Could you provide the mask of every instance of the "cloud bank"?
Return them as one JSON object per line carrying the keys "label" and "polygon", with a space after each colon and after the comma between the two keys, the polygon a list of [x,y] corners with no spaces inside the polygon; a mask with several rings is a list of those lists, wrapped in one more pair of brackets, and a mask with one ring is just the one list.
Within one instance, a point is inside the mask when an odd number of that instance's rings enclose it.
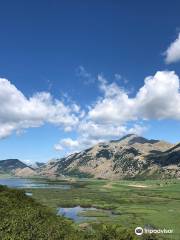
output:
{"label": "cloud bank", "polygon": [[[180,84],[179,77],[172,71],[159,71],[153,76],[149,76],[145,78],[143,86],[139,89],[134,97],[129,97],[128,93],[115,83],[109,84],[103,76],[99,75],[98,77],[99,83],[99,87],[102,92],[103,96],[99,99],[91,106],[89,106],[89,110],[86,114],[84,118],[80,121],[76,130],[77,130],[79,136],[76,140],[69,141],[70,148],[72,149],[74,143],[75,149],[82,149],[97,143],[97,142],[119,137],[129,133],[141,134],[147,128],[140,122],[150,120],[154,120],[171,119],[180,120]],[[64,147],[64,145],[60,141],[59,146]],[[131,122],[131,126],[127,125]]]}
{"label": "cloud bank", "polygon": [[57,150],[61,150],[66,149],[71,151],[78,150],[88,147],[101,141],[106,141],[114,138],[118,138],[128,133],[132,133],[141,134],[146,128],[145,122],[149,120],[154,120],[171,119],[180,120],[180,80],[177,74],[173,71],[157,71],[154,76],[145,77],[144,84],[137,92],[134,97],[130,97],[128,93],[115,82],[109,83],[101,74],[96,78],[99,84],[99,88],[101,95],[92,105],[88,106],[88,110],[82,109],[74,102],[64,103],[62,100],[54,98],[49,92],[39,92],[28,98],[9,81],[0,77],[0,138],[4,138],[14,133],[18,133],[29,128],[39,127],[47,123],[53,124],[67,132],[76,132],[77,139],[68,138],[62,139],[53,147]]}

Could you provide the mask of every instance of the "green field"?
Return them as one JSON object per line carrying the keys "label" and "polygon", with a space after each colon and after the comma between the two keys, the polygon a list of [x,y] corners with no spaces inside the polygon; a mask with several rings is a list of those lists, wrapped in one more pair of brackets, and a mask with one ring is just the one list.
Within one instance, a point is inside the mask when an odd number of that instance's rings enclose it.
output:
{"label": "green field", "polygon": [[[37,199],[37,201],[51,208],[56,213],[58,207],[70,207],[79,205],[81,206],[88,207],[93,206],[102,210],[98,211],[94,211],[83,213],[87,216],[92,216],[96,217],[95,222],[109,224],[119,224],[127,228],[131,228],[132,229],[138,226],[144,227],[144,226],[149,225],[155,228],[168,229],[173,229],[174,234],[165,234],[170,239],[180,239],[180,180],[159,180],[137,181],[119,181],[97,180],[85,179],[83,180],[77,179],[73,181],[64,181],[66,180],[58,181],[62,184],[69,184],[73,187],[67,190],[61,189],[27,189],[33,193],[33,198]],[[102,209],[110,210],[114,215],[111,217]]]}
{"label": "green field", "polygon": [[135,235],[133,229],[129,228],[125,228],[118,224],[106,224],[98,223],[84,226],[82,229],[82,227],[63,217],[58,216],[51,211],[47,206],[44,206],[37,201],[30,197],[26,196],[25,192],[24,190],[12,189],[0,185],[0,239],[3,240],[140,240],[161,240],[163,239],[152,235],[143,235],[139,238]]}

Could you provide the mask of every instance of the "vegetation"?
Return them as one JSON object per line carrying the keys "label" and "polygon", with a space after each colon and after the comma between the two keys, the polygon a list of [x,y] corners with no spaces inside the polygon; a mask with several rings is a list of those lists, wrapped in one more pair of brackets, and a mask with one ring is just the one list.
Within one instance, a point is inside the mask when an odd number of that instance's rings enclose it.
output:
{"label": "vegetation", "polygon": [[[32,189],[33,197],[42,203],[52,208],[56,213],[58,207],[70,207],[77,206],[88,207],[92,206],[98,208],[100,211],[91,211],[83,213],[83,215],[87,216],[95,217],[97,222],[113,225],[120,224],[125,228],[131,227],[133,229],[138,226],[144,227],[144,226],[149,225],[156,228],[174,229],[174,233],[171,239],[179,239],[180,233],[179,227],[180,217],[180,180],[159,180],[137,181],[118,181],[96,180],[91,179],[85,180],[69,181],[59,181],[60,184],[70,184],[72,188],[67,190],[61,189]],[[110,216],[105,210],[110,210],[113,214]],[[89,219],[89,221],[94,222],[94,217],[93,220]]]}
{"label": "vegetation", "polygon": [[[26,196],[24,191],[18,190],[11,190],[1,186],[0,189],[0,214],[1,218],[0,225],[0,239],[5,240],[25,240],[32,239],[30,240],[60,239],[73,239],[73,238],[75,231],[71,225],[67,220],[62,218],[55,215],[45,207],[41,206],[41,205],[31,198]],[[80,239],[77,232],[77,238],[74,239]]]}
{"label": "vegetation", "polygon": [[89,173],[86,173],[80,172],[78,168],[74,168],[76,169],[72,169],[72,170],[68,172],[68,176],[72,177],[71,176],[73,177],[84,178],[89,178],[93,177],[93,175]]}
{"label": "vegetation", "polygon": [[132,240],[143,239],[149,240],[162,239],[151,235],[152,236],[145,235],[139,238],[138,239],[130,228],[125,228],[117,224],[92,224],[86,227],[81,230],[78,226],[74,224],[70,221],[62,217],[55,215],[49,208],[42,205],[30,197],[26,196],[24,191],[20,190],[9,189],[3,186],[0,186],[0,215],[1,219],[0,224],[0,239],[3,240]]}

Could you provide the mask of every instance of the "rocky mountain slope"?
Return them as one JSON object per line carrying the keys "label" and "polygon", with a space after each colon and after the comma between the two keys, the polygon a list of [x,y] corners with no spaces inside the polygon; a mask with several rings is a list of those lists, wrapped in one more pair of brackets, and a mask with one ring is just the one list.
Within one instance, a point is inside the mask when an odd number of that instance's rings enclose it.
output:
{"label": "rocky mountain slope", "polygon": [[30,167],[24,163],[17,159],[7,159],[5,160],[1,160],[0,163],[0,174],[5,174],[3,173],[11,174],[17,176],[31,176],[36,175],[36,173],[33,168]]}
{"label": "rocky mountain slope", "polygon": [[36,162],[30,165],[30,167],[34,169],[37,169],[43,166],[45,163],[41,162]]}
{"label": "rocky mountain slope", "polygon": [[175,145],[159,140],[149,140],[139,136],[131,134],[124,137],[119,140],[98,144],[93,147],[78,153],[71,154],[70,156],[50,161],[45,165],[39,169],[39,174],[45,176],[60,176],[60,174],[74,176],[91,176],[96,178],[113,179],[119,179],[140,178],[140,179],[149,178],[180,177],[180,143]]}

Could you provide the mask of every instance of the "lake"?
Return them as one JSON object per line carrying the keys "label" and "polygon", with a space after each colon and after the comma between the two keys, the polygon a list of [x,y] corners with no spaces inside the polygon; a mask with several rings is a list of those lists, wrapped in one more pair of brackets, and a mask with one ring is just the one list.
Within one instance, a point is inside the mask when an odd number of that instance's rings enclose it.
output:
{"label": "lake", "polygon": [[71,219],[76,222],[82,222],[86,220],[94,220],[95,218],[96,217],[82,216],[81,214],[87,211],[96,211],[97,209],[92,207],[88,208],[85,208],[78,206],[70,208],[59,208],[57,214],[58,215],[64,216],[65,217]]}
{"label": "lake", "polygon": [[[16,178],[0,178],[0,185],[5,185],[12,188],[26,189],[26,195],[31,197],[34,195],[33,194],[30,189],[62,189],[66,190],[71,189],[71,185],[65,184],[61,182],[60,183],[56,182],[52,182],[45,179],[36,179]],[[85,208],[80,206],[77,206],[73,207],[61,207],[57,209],[57,215],[60,215],[73,220],[73,221],[81,223],[81,222],[85,222],[97,220],[97,218],[105,216],[113,217],[115,216],[112,212],[108,210],[98,209],[94,207],[89,207]]]}
{"label": "lake", "polygon": [[58,208],[57,213],[57,215],[60,215],[70,219],[74,221],[79,223],[82,222],[93,221],[98,219],[96,218],[105,217],[103,216],[114,217],[112,218],[119,216],[109,211],[111,210],[98,209],[94,207],[89,207],[87,208],[79,206],[74,206],[76,207],[67,207],[69,208],[62,207]]}
{"label": "lake", "polygon": [[71,187],[70,185],[62,184],[61,182],[61,184],[50,182],[47,181],[42,179],[42,180],[19,178],[1,178],[0,181],[0,185],[5,185],[12,188],[45,188],[49,188],[66,189],[70,189]]}

